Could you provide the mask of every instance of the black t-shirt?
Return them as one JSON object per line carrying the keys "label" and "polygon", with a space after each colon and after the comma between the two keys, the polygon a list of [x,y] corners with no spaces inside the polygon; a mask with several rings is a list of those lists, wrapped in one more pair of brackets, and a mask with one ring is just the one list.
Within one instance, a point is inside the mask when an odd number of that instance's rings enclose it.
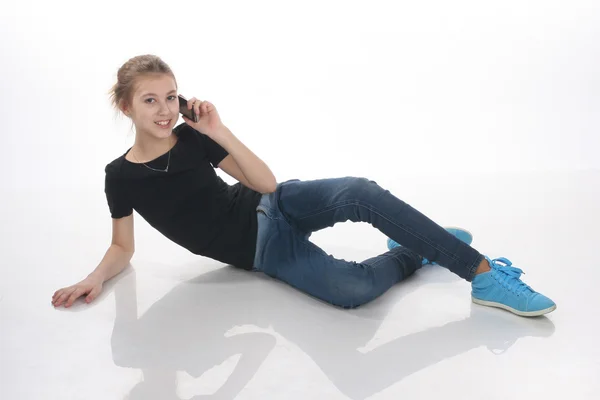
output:
{"label": "black t-shirt", "polygon": [[[230,186],[216,174],[215,168],[229,153],[210,138],[184,123],[173,129],[179,140],[172,149],[168,172],[154,171],[141,164],[133,163],[125,159],[127,152],[106,166],[105,192],[112,218],[120,218],[130,215],[134,209],[152,226],[169,239],[196,254],[205,256],[240,268],[252,269],[256,249],[257,225],[256,208],[262,195],[238,183]],[[145,164],[156,169],[165,169],[168,161],[168,152]]]}

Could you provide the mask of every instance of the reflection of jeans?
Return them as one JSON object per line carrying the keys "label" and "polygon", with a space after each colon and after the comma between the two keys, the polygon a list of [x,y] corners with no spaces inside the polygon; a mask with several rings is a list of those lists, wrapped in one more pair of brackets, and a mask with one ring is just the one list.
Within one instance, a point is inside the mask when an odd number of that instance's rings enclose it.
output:
{"label": "reflection of jeans", "polygon": [[[258,207],[258,231],[256,255],[254,263],[255,269],[284,282],[300,290],[331,304],[345,308],[353,308],[370,301],[387,291],[390,287],[408,276],[421,266],[422,257],[445,267],[468,281],[472,280],[476,269],[483,257],[480,253],[455,237],[440,226],[372,181],[362,178],[348,177],[308,181],[292,180],[278,184],[276,192],[264,194]],[[336,259],[308,240],[311,233],[347,220],[369,223],[401,245],[383,254],[359,263]]]}

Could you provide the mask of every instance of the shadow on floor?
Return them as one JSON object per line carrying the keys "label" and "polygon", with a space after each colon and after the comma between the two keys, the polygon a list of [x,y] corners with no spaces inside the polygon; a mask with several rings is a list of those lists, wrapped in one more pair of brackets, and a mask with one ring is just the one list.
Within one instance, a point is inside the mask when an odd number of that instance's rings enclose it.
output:
{"label": "shadow on floor", "polygon": [[[530,319],[520,318],[506,312],[472,305],[471,315],[467,318],[398,338],[366,353],[357,351],[372,339],[391,307],[398,306],[403,297],[420,286],[397,284],[392,303],[383,296],[374,302],[355,310],[341,310],[323,303],[259,273],[250,273],[226,267],[202,275],[178,285],[138,317],[135,272],[131,267],[114,284],[116,303],[116,319],[112,337],[113,360],[118,366],[141,369],[145,378],[129,392],[129,399],[178,399],[176,371],[184,371],[196,378],[235,354],[242,354],[235,368],[224,384],[213,394],[195,396],[191,398],[234,399],[254,376],[275,346],[277,339],[271,333],[259,332],[228,335],[235,326],[254,326],[260,329],[271,329],[299,347],[343,394],[353,399],[364,399],[400,381],[405,377],[439,362],[481,346],[486,346],[492,350],[507,350],[517,339],[529,336],[548,337],[554,332],[554,324],[545,317]],[[425,273],[425,280],[419,277],[419,284],[439,283],[433,273]],[[444,282],[448,275],[438,274]]]}

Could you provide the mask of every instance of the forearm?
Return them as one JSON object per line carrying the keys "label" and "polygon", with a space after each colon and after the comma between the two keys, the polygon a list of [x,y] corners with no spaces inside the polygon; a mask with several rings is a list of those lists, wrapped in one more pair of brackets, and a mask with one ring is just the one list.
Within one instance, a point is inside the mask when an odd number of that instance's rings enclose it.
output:
{"label": "forearm", "polygon": [[267,193],[275,191],[277,183],[274,175],[268,166],[236,137],[227,127],[223,127],[223,131],[218,135],[216,135],[218,143],[232,156],[248,181],[255,189],[263,193]]}
{"label": "forearm", "polygon": [[112,244],[107,251],[105,255],[100,263],[93,272],[88,275],[91,276],[100,278],[104,282],[110,279],[124,270],[129,263],[133,255],[133,251],[128,251],[116,244]]}

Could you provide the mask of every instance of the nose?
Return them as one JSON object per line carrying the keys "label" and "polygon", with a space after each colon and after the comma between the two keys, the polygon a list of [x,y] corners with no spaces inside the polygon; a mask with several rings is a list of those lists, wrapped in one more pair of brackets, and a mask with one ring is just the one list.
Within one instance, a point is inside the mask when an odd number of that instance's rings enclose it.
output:
{"label": "nose", "polygon": [[161,104],[160,108],[159,109],[159,113],[157,113],[161,116],[167,116],[171,114],[170,111],[170,110],[167,104]]}

